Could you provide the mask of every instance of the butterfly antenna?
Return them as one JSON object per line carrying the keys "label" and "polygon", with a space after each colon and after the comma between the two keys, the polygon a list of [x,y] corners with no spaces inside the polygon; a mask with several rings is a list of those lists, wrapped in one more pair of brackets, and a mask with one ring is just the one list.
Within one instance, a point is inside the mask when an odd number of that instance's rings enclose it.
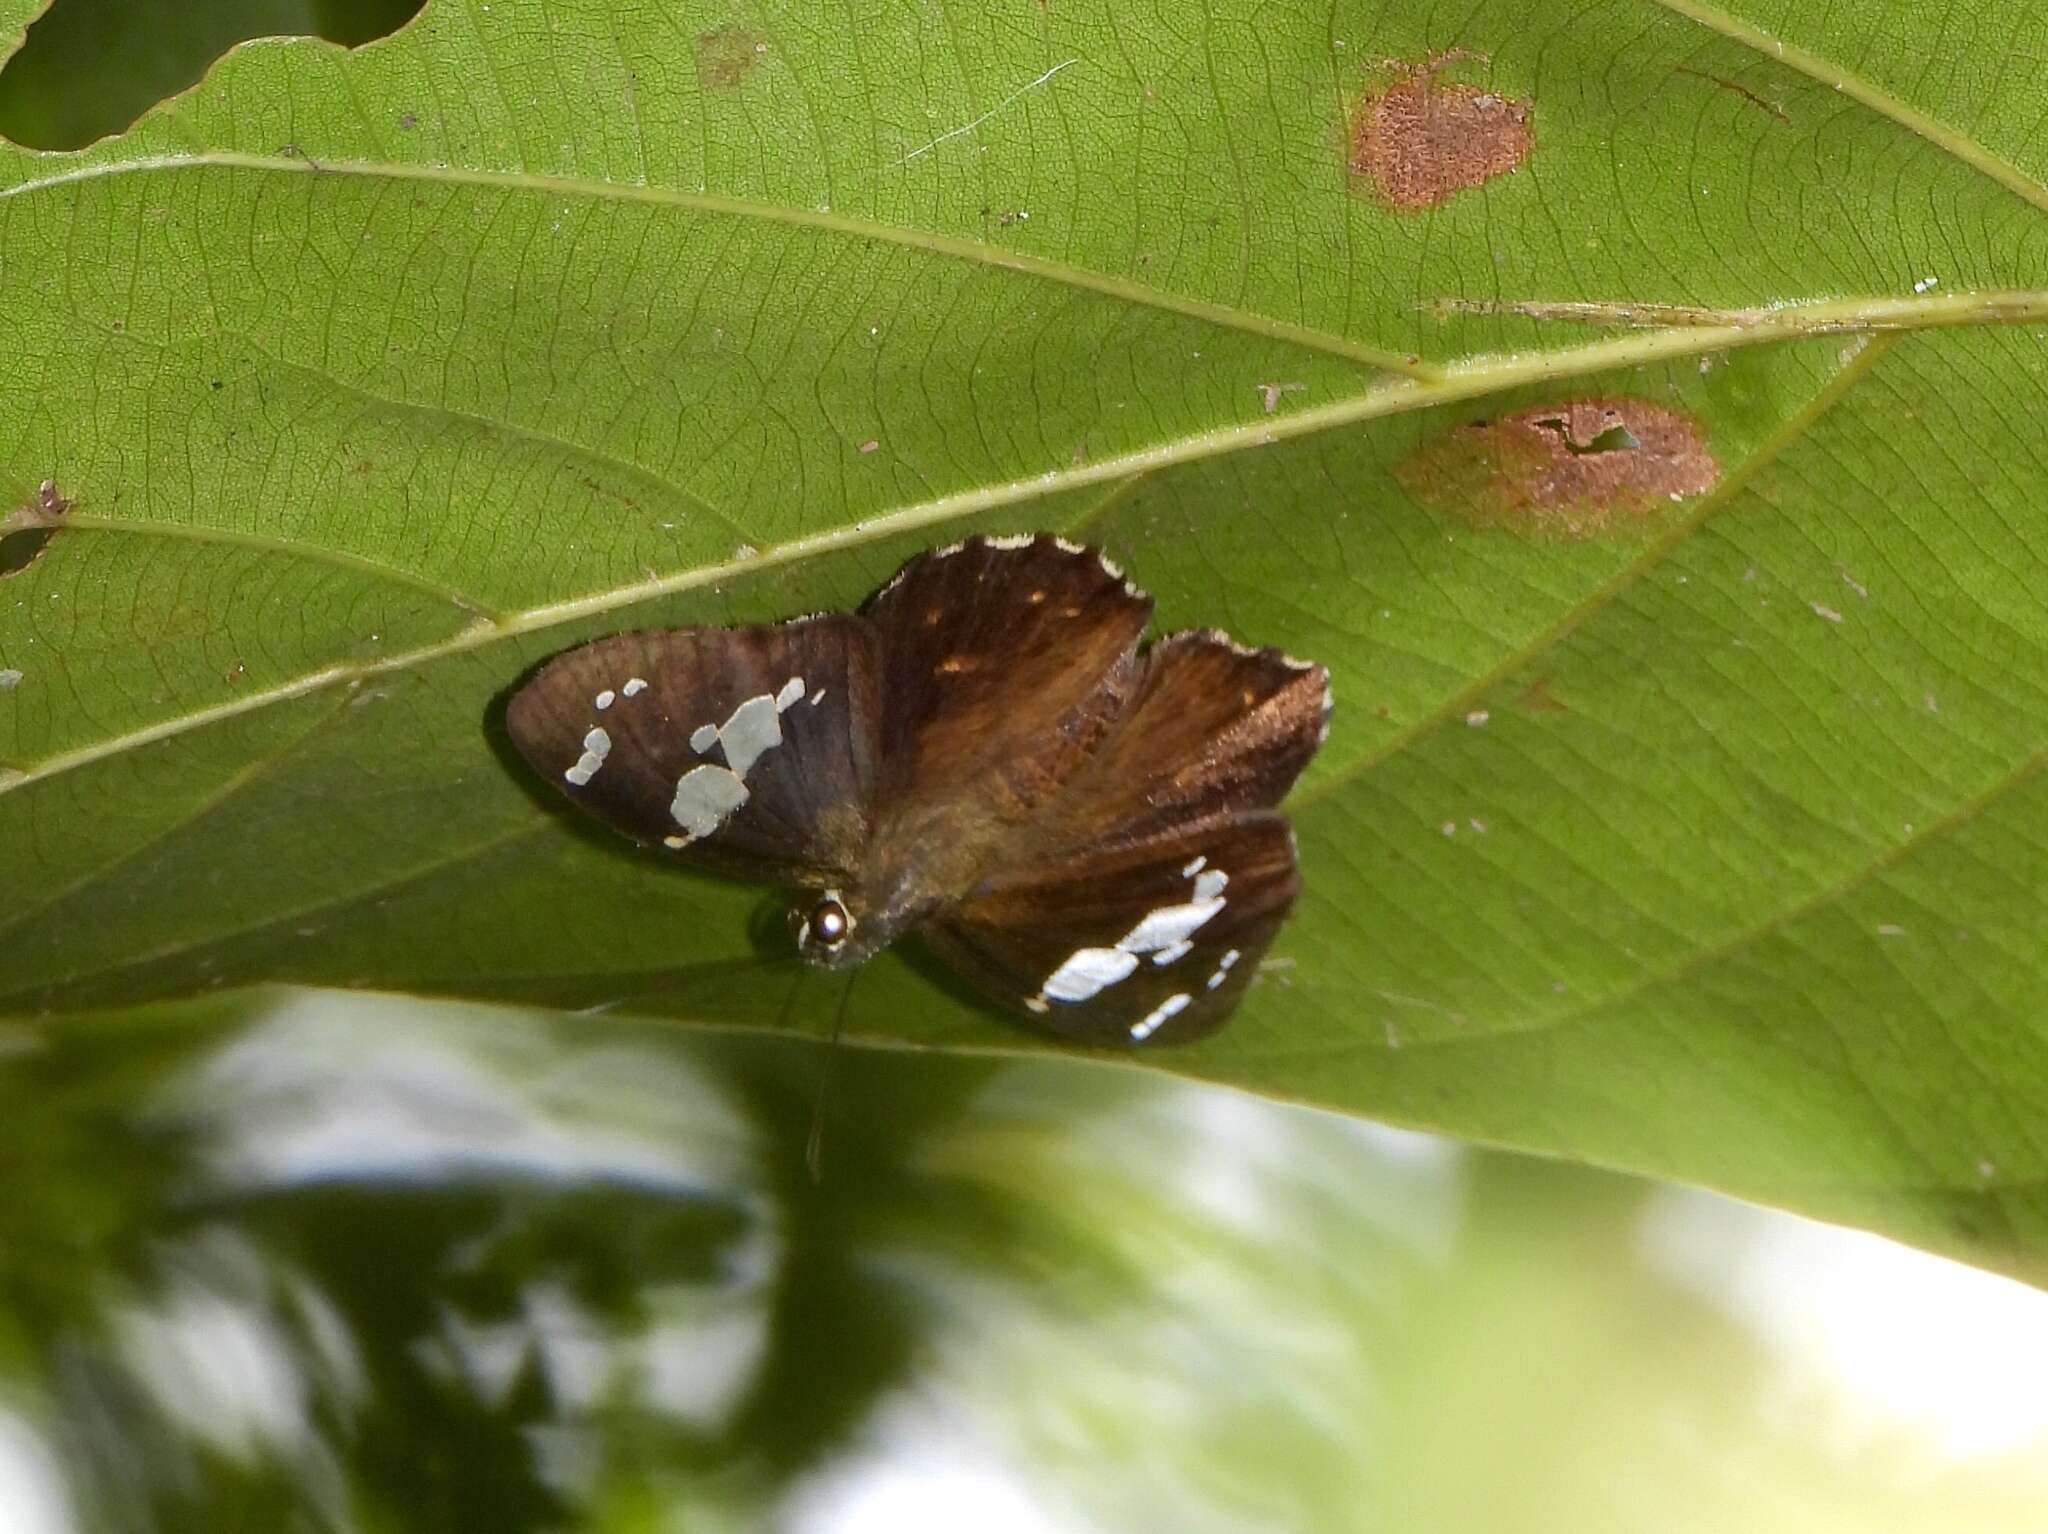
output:
{"label": "butterfly antenna", "polygon": [[835,1078],[840,1052],[840,1044],[852,991],[859,972],[855,970],[849,977],[842,992],[829,1042],[823,1073],[814,1102],[804,1160],[814,1187],[822,1183],[822,1155],[825,1112]]}

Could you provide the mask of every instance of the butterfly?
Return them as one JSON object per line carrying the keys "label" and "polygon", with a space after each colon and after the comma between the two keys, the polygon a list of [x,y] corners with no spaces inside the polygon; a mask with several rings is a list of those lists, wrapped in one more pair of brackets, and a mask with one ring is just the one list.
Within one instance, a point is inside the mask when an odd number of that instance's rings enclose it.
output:
{"label": "butterfly", "polygon": [[609,827],[693,865],[798,891],[790,927],[803,960],[842,970],[914,931],[973,989],[1044,1030],[1085,1042],[1124,1045],[1189,1040],[1219,1027],[1240,999],[1300,890],[1293,833],[1275,808],[1325,738],[1331,703],[1326,669],[1208,631],[1179,632],[1139,648],[1154,604],[1098,551],[1050,535],[974,538],[915,557],[861,609],[760,626],[632,631],[583,645],[549,660],[509,701],[510,738],[536,772]]}

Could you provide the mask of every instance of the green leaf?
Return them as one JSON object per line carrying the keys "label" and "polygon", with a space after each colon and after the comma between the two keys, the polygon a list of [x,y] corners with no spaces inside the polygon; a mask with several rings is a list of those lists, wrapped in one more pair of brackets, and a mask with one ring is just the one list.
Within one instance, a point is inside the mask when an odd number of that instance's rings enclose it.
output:
{"label": "green leaf", "polygon": [[[498,722],[505,691],[547,654],[596,633],[651,623],[748,621],[855,603],[917,549],[976,530],[1063,529],[1106,544],[1158,598],[1163,626],[1212,625],[1331,664],[1337,728],[1293,802],[1309,893],[1239,1018],[1209,1045],[1142,1061],[1271,1094],[1716,1186],[2041,1276],[2048,1273],[2048,783],[2048,543],[2037,508],[2048,462],[2048,199],[2039,83],[2007,62],[2040,27],[2027,0],[1818,19],[1634,0],[1596,6],[1342,7],[1331,17],[1223,1],[1180,16],[1102,5],[898,7],[853,21],[800,8],[431,5],[399,35],[352,52],[308,40],[248,45],[130,133],[75,156],[0,154],[0,475],[21,569],[0,556],[0,1010],[69,1012],[276,978],[655,1013],[704,1024],[823,1029],[837,1000],[756,942],[759,893],[671,872],[573,824],[507,755]],[[848,1027],[863,1042],[981,1051],[1037,1048],[892,955],[863,975]]]}

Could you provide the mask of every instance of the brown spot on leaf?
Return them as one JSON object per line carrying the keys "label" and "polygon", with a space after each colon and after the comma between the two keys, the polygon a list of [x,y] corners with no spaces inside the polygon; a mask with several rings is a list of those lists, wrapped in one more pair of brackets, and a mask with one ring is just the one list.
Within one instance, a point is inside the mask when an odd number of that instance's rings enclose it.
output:
{"label": "brown spot on leaf", "polygon": [[1784,125],[1790,126],[1792,119],[1782,107],[1731,79],[1684,66],[1675,66],[1673,72],[1700,80],[1737,95],[1759,110],[1771,116]]}
{"label": "brown spot on leaf", "polygon": [[1529,102],[1439,77],[1444,67],[1468,54],[1455,50],[1419,63],[1393,61],[1396,73],[1385,87],[1360,99],[1352,111],[1347,139],[1349,169],[1354,177],[1369,179],[1384,200],[1398,210],[1411,211],[1438,206],[1459,191],[1482,184],[1521,166],[1533,149]]}
{"label": "brown spot on leaf", "polygon": [[40,557],[72,503],[58,493],[53,480],[44,480],[33,498],[0,519],[0,579],[11,577],[26,569]]}
{"label": "brown spot on leaf", "polygon": [[699,85],[705,89],[729,90],[738,87],[766,50],[765,40],[757,33],[735,23],[698,34],[696,41],[696,68]]}
{"label": "brown spot on leaf", "polygon": [[619,503],[629,508],[638,509],[638,501],[624,492],[607,485],[592,476],[586,475],[580,477],[581,484],[594,494]]}
{"label": "brown spot on leaf", "polygon": [[1640,517],[1669,502],[1710,490],[1721,474],[1693,419],[1683,413],[1633,397],[1599,397],[1535,406],[1494,420],[1473,422],[1435,436],[1394,469],[1396,479],[1421,505],[1458,514],[1480,525],[1573,538],[1590,536],[1621,520]]}
{"label": "brown spot on leaf", "polygon": [[1569,707],[1552,695],[1553,677],[1539,676],[1530,682],[1518,695],[1515,701],[1518,707],[1529,712],[1543,714],[1570,713]]}

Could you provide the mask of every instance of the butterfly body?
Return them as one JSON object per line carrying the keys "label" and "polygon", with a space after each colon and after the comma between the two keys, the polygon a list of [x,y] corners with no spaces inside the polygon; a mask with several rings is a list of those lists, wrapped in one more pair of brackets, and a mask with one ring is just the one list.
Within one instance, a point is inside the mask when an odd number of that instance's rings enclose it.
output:
{"label": "butterfly body", "polygon": [[749,628],[649,630],[596,641],[554,658],[513,699],[507,716],[513,739],[533,767],[605,823],[691,863],[800,891],[790,915],[798,955],[821,968],[845,969],[914,930],[981,991],[1051,1031],[1104,1044],[1197,1037],[1227,1017],[1299,889],[1291,833],[1273,809],[1326,731],[1329,686],[1323,669],[1207,633],[1180,633],[1139,649],[1152,602],[1095,551],[1046,536],[975,540],[917,557],[861,611]]}

